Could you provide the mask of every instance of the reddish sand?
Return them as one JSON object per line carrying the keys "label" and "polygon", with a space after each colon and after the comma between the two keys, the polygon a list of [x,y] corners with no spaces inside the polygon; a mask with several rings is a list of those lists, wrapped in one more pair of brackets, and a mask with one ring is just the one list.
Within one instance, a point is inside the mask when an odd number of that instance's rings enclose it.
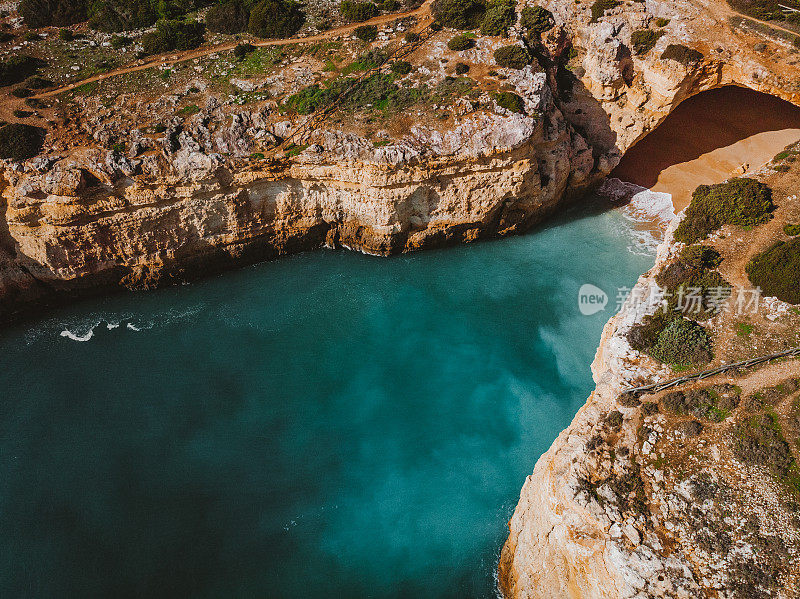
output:
{"label": "reddish sand", "polygon": [[698,185],[716,183],[760,167],[786,146],[800,139],[800,108],[772,96],[743,88],[729,86],[699,94],[685,101],[656,129],[627,152],[619,165],[610,175],[654,190],[671,193],[676,211],[683,209],[690,201],[692,192]]}

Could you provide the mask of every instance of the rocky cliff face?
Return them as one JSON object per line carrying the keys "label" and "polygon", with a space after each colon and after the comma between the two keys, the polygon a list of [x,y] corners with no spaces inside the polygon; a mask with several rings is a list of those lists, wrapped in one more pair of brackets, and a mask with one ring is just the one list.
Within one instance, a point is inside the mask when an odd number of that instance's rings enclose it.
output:
{"label": "rocky cliff face", "polygon": [[[795,101],[800,98],[789,51],[777,41],[768,54],[753,51],[754,34],[732,29],[714,6],[650,2],[612,7],[598,22],[590,23],[590,7],[568,2],[547,2],[558,23],[534,49],[545,68],[498,69],[502,84],[525,99],[525,115],[500,108],[489,91],[471,101],[451,97],[433,110],[446,109],[454,117],[441,125],[429,115],[400,119],[379,143],[345,123],[326,125],[283,160],[263,160],[259,152],[289,133],[299,121],[289,122],[272,99],[247,108],[237,108],[239,96],[220,102],[201,75],[147,103],[140,94],[117,93],[101,98],[72,97],[60,110],[61,126],[49,136],[45,154],[23,164],[3,163],[0,236],[0,311],[5,317],[36,299],[101,287],[145,288],[236,264],[322,246],[345,247],[381,255],[523,231],[609,173],[627,148],[661,121],[681,100],[701,90],[736,82]],[[492,49],[515,40],[481,37],[474,48],[456,56],[446,48],[451,32],[443,31],[410,57],[432,85],[447,81],[446,63],[454,57],[470,61],[475,73],[493,66]],[[229,80],[254,98],[293,91],[316,80],[322,65],[301,57],[264,80]],[[671,19],[653,49],[640,56],[631,52],[633,31],[650,26],[656,17]],[[659,58],[669,43],[685,43],[700,50],[703,58],[684,61]],[[206,105],[191,116],[174,116],[180,103],[201,90]],[[158,133],[136,125],[158,113],[167,114]],[[389,40],[403,29],[381,31],[378,39]],[[204,71],[197,59],[192,73]]]}
{"label": "rocky cliff face", "polygon": [[[800,429],[800,361],[793,359],[725,373],[663,391],[632,397],[623,390],[681,375],[631,347],[626,333],[663,300],[655,277],[669,264],[673,264],[683,246],[671,237],[681,215],[672,222],[653,269],[641,276],[628,302],[606,325],[592,368],[596,389],[568,427],[539,460],[525,482],[499,563],[499,580],[505,597],[592,599],[687,597],[797,597],[800,580],[797,487],[792,477],[797,462],[794,454]],[[714,339],[714,360],[706,369],[798,346],[798,310],[774,298],[764,298],[749,311],[725,310],[704,324]],[[751,256],[786,238],[783,227],[797,218],[800,208],[796,192],[798,169],[793,160],[795,146],[784,153],[792,162],[765,167],[756,175],[771,187],[777,207],[770,222],[749,232],[729,225],[703,242],[720,251],[722,277],[737,287],[751,288],[744,268]]]}

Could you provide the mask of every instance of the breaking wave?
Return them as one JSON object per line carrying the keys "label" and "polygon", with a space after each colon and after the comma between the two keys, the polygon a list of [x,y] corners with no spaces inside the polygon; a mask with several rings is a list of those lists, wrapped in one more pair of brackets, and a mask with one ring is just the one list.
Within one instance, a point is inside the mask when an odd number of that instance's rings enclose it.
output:
{"label": "breaking wave", "polygon": [[628,250],[637,255],[653,255],[657,247],[663,240],[665,232],[670,222],[675,215],[671,194],[662,192],[655,192],[644,187],[615,178],[609,178],[594,192],[600,197],[614,204],[622,204],[621,212],[624,217],[631,225],[630,230],[631,242],[628,246]]}

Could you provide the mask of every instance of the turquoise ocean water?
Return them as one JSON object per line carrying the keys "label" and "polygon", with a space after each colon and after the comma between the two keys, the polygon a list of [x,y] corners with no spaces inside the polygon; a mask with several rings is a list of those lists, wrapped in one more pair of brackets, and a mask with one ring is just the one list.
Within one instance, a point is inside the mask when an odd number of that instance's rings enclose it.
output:
{"label": "turquoise ocean water", "polygon": [[[521,237],[386,259],[342,251],[309,253],[243,269],[186,286],[86,301],[0,333],[0,597],[94,597],[492,597],[497,557],[524,479],[593,389],[589,368],[604,324],[614,309],[614,289],[631,285],[653,262],[652,246],[642,245],[624,212],[583,210]],[[577,310],[577,289],[588,281],[610,293],[608,309],[589,318]]]}

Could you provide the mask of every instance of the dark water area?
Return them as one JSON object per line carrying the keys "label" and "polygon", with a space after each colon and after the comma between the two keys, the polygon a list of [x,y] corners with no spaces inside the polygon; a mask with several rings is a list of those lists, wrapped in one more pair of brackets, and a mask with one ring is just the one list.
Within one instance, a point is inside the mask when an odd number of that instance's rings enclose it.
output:
{"label": "dark water area", "polygon": [[[169,597],[492,597],[497,558],[522,484],[538,458],[573,417],[594,386],[589,369],[604,324],[614,310],[614,288],[631,285],[652,263],[652,250],[631,252],[633,229],[621,212],[575,213],[532,234],[505,240],[385,259],[344,252],[315,252],[263,264],[186,286],[86,301],[0,333],[0,596],[12,598]],[[609,306],[591,317],[577,311],[577,291],[591,282],[609,293]]]}

